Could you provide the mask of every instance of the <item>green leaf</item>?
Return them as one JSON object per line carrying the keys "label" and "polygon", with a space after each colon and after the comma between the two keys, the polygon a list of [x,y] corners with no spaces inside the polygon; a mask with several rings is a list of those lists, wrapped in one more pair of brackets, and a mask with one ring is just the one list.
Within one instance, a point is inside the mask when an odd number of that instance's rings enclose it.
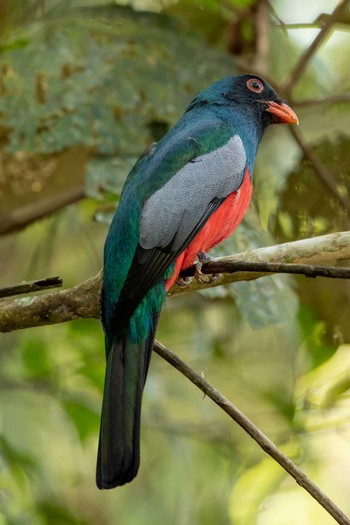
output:
{"label": "green leaf", "polygon": [[96,411],[89,407],[87,403],[82,400],[72,398],[64,402],[64,408],[72,420],[79,434],[79,436],[82,442],[89,436],[98,432],[100,416]]}
{"label": "green leaf", "polygon": [[26,475],[30,476],[37,473],[39,467],[34,458],[33,458],[28,454],[16,449],[4,436],[0,436],[0,444],[1,458],[2,462],[13,478],[18,485],[24,487],[27,480]]}
{"label": "green leaf", "polygon": [[286,475],[279,465],[270,458],[266,458],[256,465],[247,470],[239,477],[234,486],[231,493],[229,503],[229,512],[232,525],[250,525],[258,522],[259,507],[261,506],[265,498],[276,490]]}
{"label": "green leaf", "polygon": [[298,312],[299,326],[301,331],[301,335],[303,343],[303,349],[307,354],[308,366],[312,369],[317,368],[332,357],[336,351],[336,345],[331,345],[326,341],[325,334],[325,323],[317,318],[316,314],[310,306],[302,303]]}
{"label": "green leaf", "polygon": [[41,522],[45,525],[87,525],[88,523],[86,520],[79,517],[79,513],[72,511],[68,508],[62,506],[60,501],[48,501],[38,502],[37,511],[43,521]]}
{"label": "green leaf", "polygon": [[[298,384],[298,397],[303,399],[303,405],[306,407],[312,407],[321,409],[317,415],[322,418],[326,415],[322,413],[323,410],[328,411],[328,418],[332,413],[332,408],[336,409],[338,404],[342,402],[345,407],[348,403],[348,393],[350,389],[350,358],[349,345],[341,345],[333,354],[329,359],[299,379]],[[333,417],[339,417],[337,411],[333,410]]]}
{"label": "green leaf", "polygon": [[53,362],[51,356],[51,350],[43,339],[35,338],[29,338],[26,342],[23,348],[22,357],[28,375],[33,378],[46,378],[48,381],[52,374]]}

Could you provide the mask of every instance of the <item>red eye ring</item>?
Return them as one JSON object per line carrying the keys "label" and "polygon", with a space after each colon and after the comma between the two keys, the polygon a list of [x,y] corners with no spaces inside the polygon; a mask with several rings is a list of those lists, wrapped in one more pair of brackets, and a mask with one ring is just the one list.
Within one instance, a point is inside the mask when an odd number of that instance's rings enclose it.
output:
{"label": "red eye ring", "polygon": [[248,89],[256,93],[260,93],[263,91],[264,87],[261,81],[255,78],[250,78],[252,79],[247,80],[246,85]]}

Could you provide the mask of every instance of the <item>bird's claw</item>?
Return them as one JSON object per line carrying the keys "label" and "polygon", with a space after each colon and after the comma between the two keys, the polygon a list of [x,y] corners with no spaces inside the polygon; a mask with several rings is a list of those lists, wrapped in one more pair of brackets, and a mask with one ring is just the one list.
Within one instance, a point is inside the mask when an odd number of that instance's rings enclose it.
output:
{"label": "bird's claw", "polygon": [[204,274],[202,271],[202,267],[205,263],[213,260],[213,258],[203,251],[200,251],[197,256],[199,260],[195,264],[195,270],[194,277],[198,284],[209,284],[214,282],[221,277],[221,274]]}
{"label": "bird's claw", "polygon": [[176,284],[181,287],[187,287],[191,280],[191,277],[183,277],[179,276],[176,281]]}
{"label": "bird's claw", "polygon": [[[203,251],[200,251],[197,256],[198,260],[194,265],[195,269],[194,273],[194,277],[197,283],[202,284],[209,284],[214,282],[221,277],[222,274],[204,274],[202,271],[202,267],[205,263],[213,260],[213,258]],[[179,276],[176,281],[176,284],[181,287],[187,287],[191,280],[191,277],[185,277]]]}

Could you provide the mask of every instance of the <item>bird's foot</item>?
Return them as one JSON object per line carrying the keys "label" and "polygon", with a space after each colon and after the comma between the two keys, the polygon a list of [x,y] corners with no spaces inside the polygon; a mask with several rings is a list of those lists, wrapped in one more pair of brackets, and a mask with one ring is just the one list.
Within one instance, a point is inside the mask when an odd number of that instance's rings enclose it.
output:
{"label": "bird's foot", "polygon": [[176,281],[176,284],[181,287],[187,287],[191,280],[191,277],[183,277],[179,276]]}
{"label": "bird's foot", "polygon": [[199,260],[195,264],[195,270],[194,277],[196,281],[200,284],[207,284],[215,282],[219,278],[221,277],[221,274],[213,274],[211,275],[202,273],[202,265],[213,260],[213,258],[203,251],[199,251],[197,256]]}

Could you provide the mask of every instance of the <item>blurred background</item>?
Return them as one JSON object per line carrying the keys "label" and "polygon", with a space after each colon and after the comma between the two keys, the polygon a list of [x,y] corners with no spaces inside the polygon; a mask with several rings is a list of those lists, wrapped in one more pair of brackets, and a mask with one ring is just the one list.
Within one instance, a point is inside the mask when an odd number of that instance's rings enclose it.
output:
{"label": "blurred background", "polygon": [[[298,0],[137,0],[108,2],[99,0],[1,0],[0,9],[0,286],[59,274],[66,289],[97,273],[101,267],[104,238],[126,174],[139,154],[178,119],[195,92],[221,77],[242,72],[262,73],[297,112],[301,128],[275,127],[266,133],[256,165],[254,198],[247,217],[234,235],[215,252],[220,255],[349,229],[350,103],[350,14],[348,1],[320,0],[309,2]],[[86,319],[65,324],[33,328],[0,335],[0,525],[152,525],[159,523],[182,525],[252,525],[333,524],[333,519],[237,426],[188,381],[154,354],[143,400],[141,469],[134,483],[105,493],[95,488],[95,462],[104,371],[103,334],[98,320]],[[312,478],[346,513],[350,513],[350,363],[349,282],[275,276],[169,299],[163,313],[157,336],[247,414],[264,432]],[[317,47],[312,44],[321,30],[324,36]]]}

